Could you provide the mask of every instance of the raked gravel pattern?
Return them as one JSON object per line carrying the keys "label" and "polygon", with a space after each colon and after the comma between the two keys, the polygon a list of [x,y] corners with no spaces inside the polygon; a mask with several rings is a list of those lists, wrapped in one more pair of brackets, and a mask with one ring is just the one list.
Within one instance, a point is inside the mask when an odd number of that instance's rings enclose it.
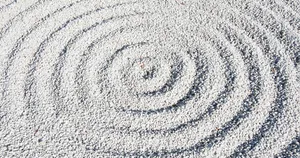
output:
{"label": "raked gravel pattern", "polygon": [[300,0],[294,0],[76,0],[0,0],[0,157],[168,157],[300,157]]}

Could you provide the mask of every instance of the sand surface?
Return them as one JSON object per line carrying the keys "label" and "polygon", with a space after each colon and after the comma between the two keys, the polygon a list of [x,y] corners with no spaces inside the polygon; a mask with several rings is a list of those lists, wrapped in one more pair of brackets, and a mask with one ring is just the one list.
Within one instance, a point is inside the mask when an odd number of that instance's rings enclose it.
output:
{"label": "sand surface", "polygon": [[294,0],[76,0],[0,0],[0,157],[172,157],[300,157],[300,0]]}

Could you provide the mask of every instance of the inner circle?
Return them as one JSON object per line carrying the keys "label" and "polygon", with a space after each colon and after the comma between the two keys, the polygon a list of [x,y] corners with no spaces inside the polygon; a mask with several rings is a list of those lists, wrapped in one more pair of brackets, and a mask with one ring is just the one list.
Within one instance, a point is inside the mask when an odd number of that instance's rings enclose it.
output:
{"label": "inner circle", "polygon": [[[128,89],[128,92],[132,95],[139,95],[148,92],[154,91],[159,88],[163,86],[165,82],[167,82],[169,76],[169,65],[164,63],[167,61],[164,61],[160,58],[155,57],[153,56],[149,56],[145,55],[147,56],[140,57],[137,59],[134,57],[128,57],[124,64],[122,61],[116,61],[123,64],[121,65],[117,64],[111,68],[118,74],[122,74],[113,77],[120,81],[120,85],[121,89]],[[123,60],[121,57],[119,60]]]}
{"label": "inner circle", "polygon": [[[191,59],[189,55],[185,54],[180,51],[175,53],[159,49],[150,45],[134,45],[134,44],[119,52],[112,53],[113,58],[105,71],[101,71],[101,73],[106,73],[98,76],[105,76],[111,89],[107,89],[108,99],[111,103],[110,105],[117,109],[133,111],[151,111],[155,109],[160,109],[168,107],[177,103],[177,101],[184,97],[192,85],[194,79],[195,63]],[[190,66],[185,67],[186,65]]]}

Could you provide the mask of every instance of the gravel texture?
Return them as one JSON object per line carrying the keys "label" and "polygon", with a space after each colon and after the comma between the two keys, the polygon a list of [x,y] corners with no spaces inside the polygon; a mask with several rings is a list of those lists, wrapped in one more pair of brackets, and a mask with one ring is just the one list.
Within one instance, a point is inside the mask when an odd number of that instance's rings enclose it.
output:
{"label": "gravel texture", "polygon": [[133,0],[0,0],[0,157],[163,157],[300,157],[300,0]]}

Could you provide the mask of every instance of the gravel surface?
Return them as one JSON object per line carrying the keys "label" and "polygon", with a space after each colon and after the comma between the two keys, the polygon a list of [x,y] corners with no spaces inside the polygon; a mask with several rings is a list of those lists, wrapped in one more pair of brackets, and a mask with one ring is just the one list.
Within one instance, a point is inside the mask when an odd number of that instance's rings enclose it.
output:
{"label": "gravel surface", "polygon": [[0,157],[163,157],[300,157],[300,0],[114,0],[0,0],[0,148]]}

